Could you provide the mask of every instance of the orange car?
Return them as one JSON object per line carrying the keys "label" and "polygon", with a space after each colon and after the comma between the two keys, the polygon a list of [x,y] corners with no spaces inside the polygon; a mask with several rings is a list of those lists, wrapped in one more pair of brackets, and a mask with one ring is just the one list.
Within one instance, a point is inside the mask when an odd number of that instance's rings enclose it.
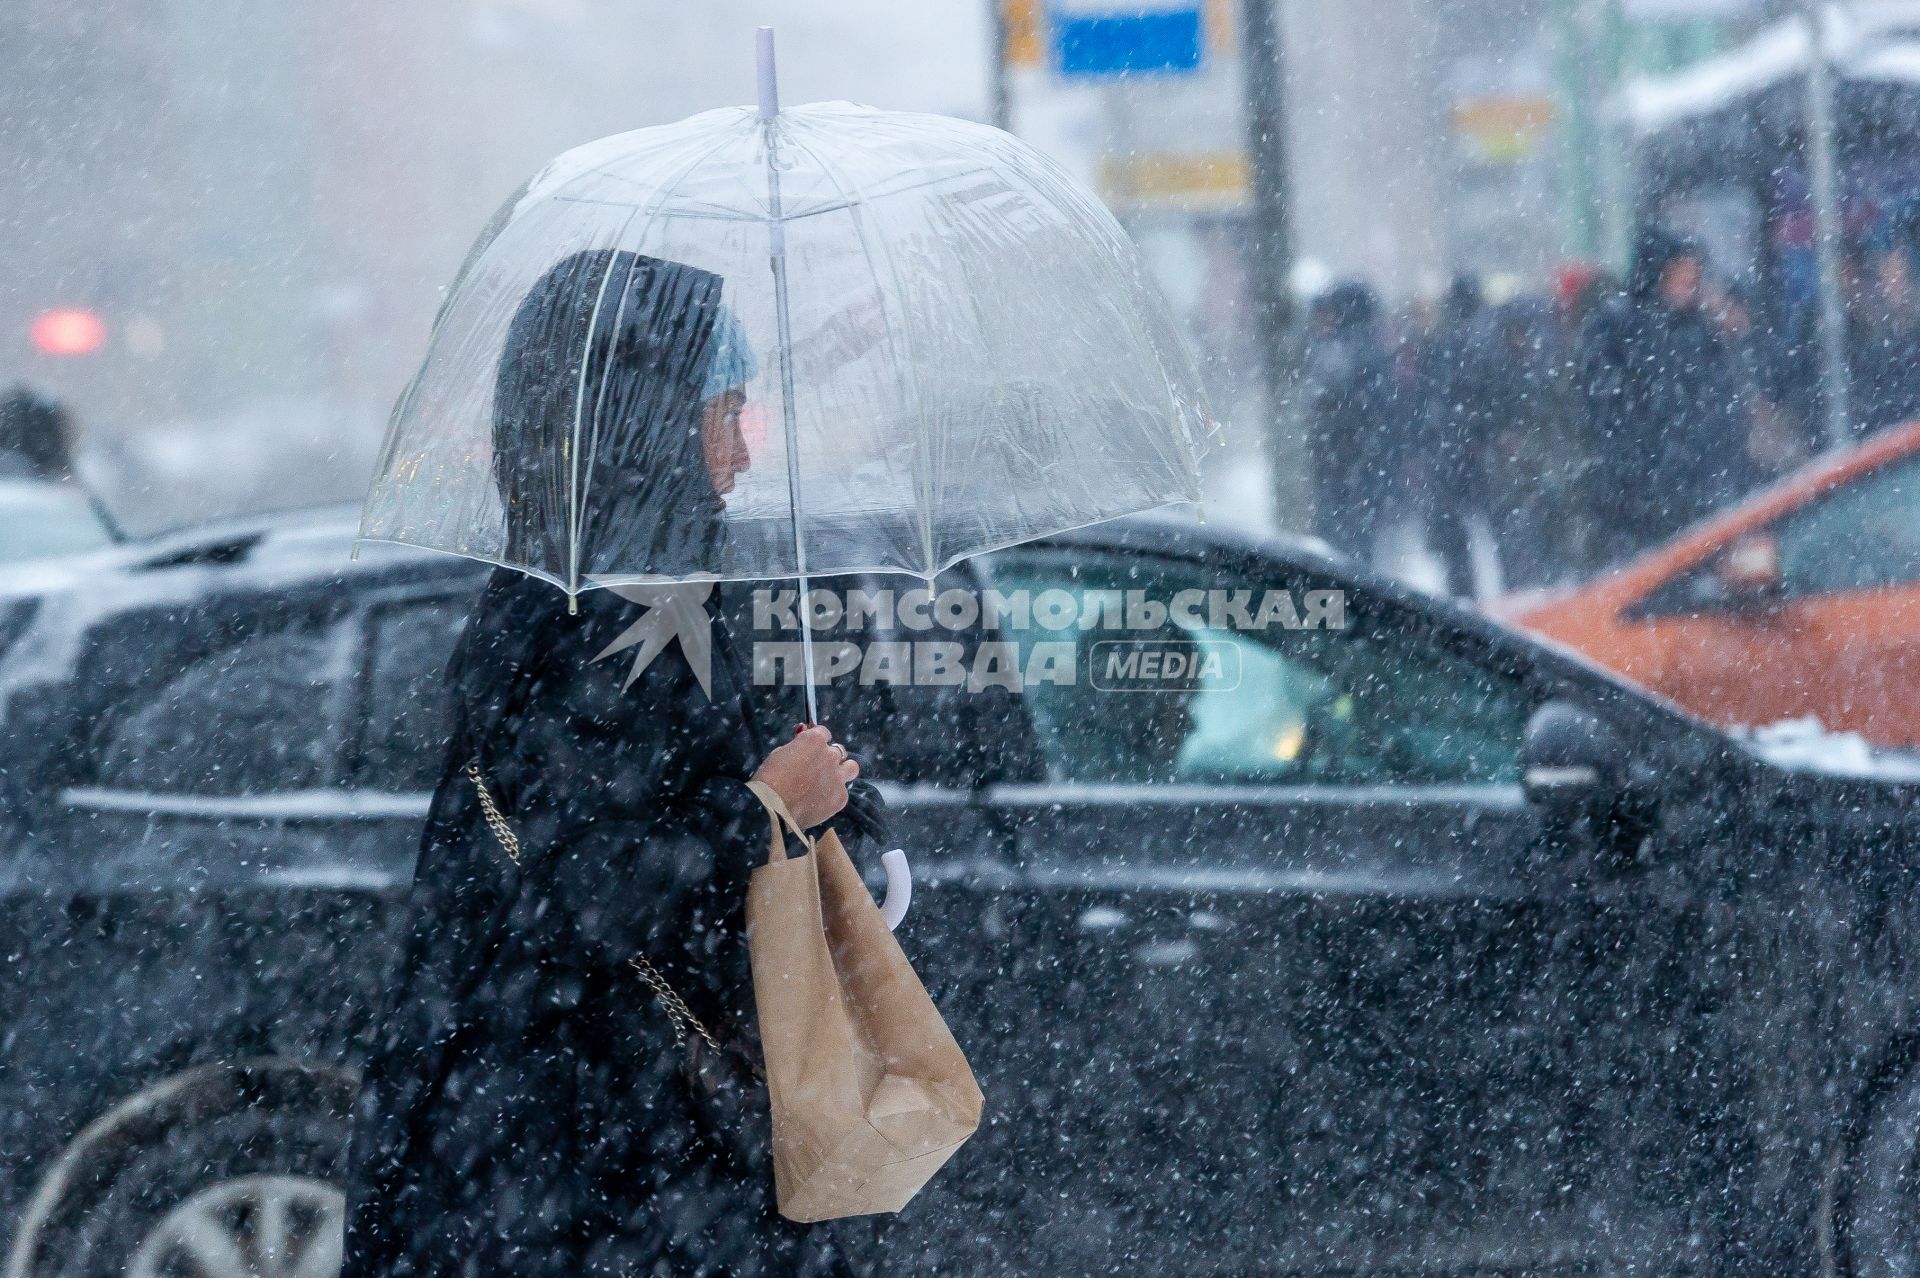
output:
{"label": "orange car", "polygon": [[1855,732],[1878,746],[1920,747],[1920,421],[1883,434],[1836,459],[1820,462],[1612,573],[1571,593],[1527,601],[1507,610],[1510,619],[1579,651],[1707,719],[1724,724],[1757,726],[1812,716],[1828,730]]}

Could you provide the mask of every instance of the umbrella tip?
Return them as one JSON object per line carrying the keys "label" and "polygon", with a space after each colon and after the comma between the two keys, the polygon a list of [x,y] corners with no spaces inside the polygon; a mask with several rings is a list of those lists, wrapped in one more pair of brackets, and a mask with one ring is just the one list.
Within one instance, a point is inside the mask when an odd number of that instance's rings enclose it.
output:
{"label": "umbrella tip", "polygon": [[578,615],[578,595],[572,592],[568,592],[568,612],[570,616]]}
{"label": "umbrella tip", "polygon": [[779,114],[776,65],[774,47],[774,29],[770,26],[761,26],[756,29],[756,52],[758,99],[758,115],[763,120],[770,120]]}

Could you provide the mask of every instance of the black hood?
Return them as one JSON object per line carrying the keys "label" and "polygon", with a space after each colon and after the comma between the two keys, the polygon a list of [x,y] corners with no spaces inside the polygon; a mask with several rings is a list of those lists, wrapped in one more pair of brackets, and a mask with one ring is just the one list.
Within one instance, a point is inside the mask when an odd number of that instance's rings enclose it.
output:
{"label": "black hood", "polygon": [[723,280],[710,272],[621,250],[589,250],[564,258],[541,276],[516,308],[498,368],[493,415],[494,474],[505,513],[507,559],[575,586],[596,575],[642,573],[674,578],[714,571],[721,528],[719,503],[704,465],[700,434],[703,384],[713,353]]}
{"label": "black hood", "polygon": [[1636,236],[1628,283],[1628,294],[1635,303],[1648,303],[1656,298],[1662,276],[1669,265],[1680,257],[1702,257],[1700,247],[1689,239],[1656,226],[1646,226]]}

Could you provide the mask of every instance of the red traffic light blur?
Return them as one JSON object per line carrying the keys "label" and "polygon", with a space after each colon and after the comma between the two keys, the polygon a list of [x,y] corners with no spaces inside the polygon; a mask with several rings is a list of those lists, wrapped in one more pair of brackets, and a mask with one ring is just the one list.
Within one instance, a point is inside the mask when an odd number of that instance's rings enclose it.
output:
{"label": "red traffic light blur", "polygon": [[43,354],[63,357],[82,356],[98,352],[105,344],[107,333],[103,320],[93,311],[82,308],[58,308],[45,311],[36,316],[30,325],[29,336],[34,347]]}

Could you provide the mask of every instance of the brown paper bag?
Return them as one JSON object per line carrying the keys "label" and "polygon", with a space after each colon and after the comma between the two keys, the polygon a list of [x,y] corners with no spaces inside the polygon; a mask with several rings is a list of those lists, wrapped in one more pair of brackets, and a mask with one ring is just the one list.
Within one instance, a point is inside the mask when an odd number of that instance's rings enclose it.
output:
{"label": "brown paper bag", "polygon": [[[961,1050],[917,977],[836,835],[807,840],[772,789],[757,781],[748,783],[771,813],[772,833],[768,864],[753,871],[746,907],[758,1023],[771,1102],[776,1192],[780,1212],[793,1221],[814,1221],[901,1209],[978,1127],[984,1099]],[[783,821],[812,854],[787,857]]]}

